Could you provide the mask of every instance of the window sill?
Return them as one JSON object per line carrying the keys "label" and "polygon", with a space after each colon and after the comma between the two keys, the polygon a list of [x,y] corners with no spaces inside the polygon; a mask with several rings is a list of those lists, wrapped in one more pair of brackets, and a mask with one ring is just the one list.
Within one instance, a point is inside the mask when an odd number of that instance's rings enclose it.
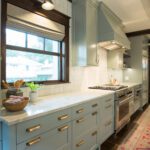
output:
{"label": "window sill", "polygon": [[[72,83],[68,81],[64,82],[66,81],[49,81],[45,82],[34,82],[42,86],[47,85],[54,85],[67,84]],[[7,89],[1,86],[1,90],[7,90]],[[11,87],[12,86],[13,88],[13,83],[9,83]],[[26,88],[28,86],[23,86],[20,88]]]}

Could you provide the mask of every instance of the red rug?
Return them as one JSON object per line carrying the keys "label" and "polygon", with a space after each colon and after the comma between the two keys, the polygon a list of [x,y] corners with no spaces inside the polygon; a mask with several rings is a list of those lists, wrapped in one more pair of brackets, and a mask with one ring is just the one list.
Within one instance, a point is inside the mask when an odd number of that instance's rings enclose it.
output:
{"label": "red rug", "polygon": [[144,130],[142,134],[138,140],[135,146],[135,149],[138,150],[150,150],[150,123]]}
{"label": "red rug", "polygon": [[150,123],[149,125],[140,127],[136,129],[136,133],[135,131],[134,134],[129,135],[128,139],[127,137],[128,140],[123,142],[125,144],[120,145],[118,149],[119,150],[150,150]]}

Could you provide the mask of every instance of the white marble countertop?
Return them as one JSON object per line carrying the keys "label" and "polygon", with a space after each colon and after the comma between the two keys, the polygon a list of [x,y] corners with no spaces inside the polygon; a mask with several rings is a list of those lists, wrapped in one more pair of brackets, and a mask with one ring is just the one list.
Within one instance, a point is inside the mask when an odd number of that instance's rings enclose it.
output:
{"label": "white marble countertop", "polygon": [[129,87],[130,88],[141,84],[143,83],[138,82],[140,83],[136,82],[138,83],[130,82],[122,82],[121,85],[125,85]]}
{"label": "white marble countertop", "polygon": [[64,109],[72,107],[79,104],[96,98],[104,96],[115,93],[112,91],[98,90],[94,90],[90,89],[89,90],[77,92],[73,92],[61,94],[52,95],[43,97],[39,97],[39,100],[35,103],[29,103],[26,108],[22,111],[18,112],[9,112],[4,109],[0,111],[0,120],[10,125],[16,124],[23,121],[36,118],[44,115],[48,114]]}

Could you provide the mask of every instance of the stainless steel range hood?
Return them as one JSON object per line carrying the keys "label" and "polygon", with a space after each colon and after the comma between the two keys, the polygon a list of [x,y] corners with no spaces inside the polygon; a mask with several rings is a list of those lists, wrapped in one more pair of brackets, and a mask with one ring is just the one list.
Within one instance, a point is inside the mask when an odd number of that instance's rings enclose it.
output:
{"label": "stainless steel range hood", "polygon": [[130,49],[130,42],[124,32],[123,29],[122,21],[102,2],[100,2],[99,8],[98,21],[99,19],[98,33],[98,42],[101,47],[104,48],[108,50],[123,49]]}

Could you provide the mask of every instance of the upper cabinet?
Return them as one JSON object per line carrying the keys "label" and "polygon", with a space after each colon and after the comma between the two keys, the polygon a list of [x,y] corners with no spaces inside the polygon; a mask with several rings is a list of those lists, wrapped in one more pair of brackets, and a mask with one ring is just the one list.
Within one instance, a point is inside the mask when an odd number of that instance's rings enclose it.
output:
{"label": "upper cabinet", "polygon": [[98,65],[97,50],[97,32],[98,18],[97,13],[98,15],[98,4],[96,0],[73,0],[72,10],[73,12],[72,21],[73,19],[73,61],[73,65],[82,66],[93,66]]}

